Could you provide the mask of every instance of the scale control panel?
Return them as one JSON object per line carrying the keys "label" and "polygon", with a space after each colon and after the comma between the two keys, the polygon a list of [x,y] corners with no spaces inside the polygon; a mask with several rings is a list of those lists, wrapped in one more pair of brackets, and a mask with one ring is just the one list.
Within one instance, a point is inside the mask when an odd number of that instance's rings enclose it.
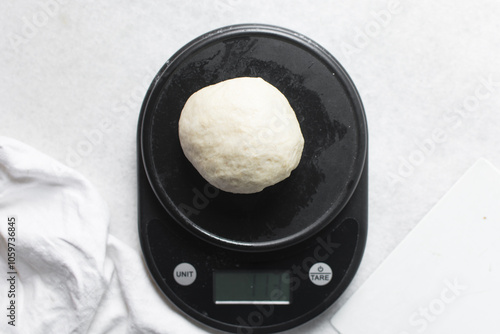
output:
{"label": "scale control panel", "polygon": [[[279,251],[260,253],[240,252],[221,248],[199,240],[177,224],[167,224],[159,220],[151,220],[147,226],[151,252],[158,274],[162,277],[156,281],[171,300],[185,312],[199,320],[230,332],[247,332],[243,329],[251,329],[252,333],[269,332],[267,326],[274,327],[278,324],[285,324],[288,329],[291,323],[302,323],[305,317],[311,318],[323,311],[343,292],[357,268],[356,252],[361,236],[359,223],[355,219],[347,218],[340,223],[327,228],[315,237],[303,243]],[[179,252],[186,244],[190,245],[189,250]]]}

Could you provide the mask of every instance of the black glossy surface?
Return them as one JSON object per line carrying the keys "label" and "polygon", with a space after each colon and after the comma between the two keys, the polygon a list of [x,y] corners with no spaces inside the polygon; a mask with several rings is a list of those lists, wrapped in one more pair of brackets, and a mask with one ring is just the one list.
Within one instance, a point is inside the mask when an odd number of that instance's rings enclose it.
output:
{"label": "black glossy surface", "polygon": [[[184,47],[164,66],[148,91],[139,120],[138,143],[139,237],[147,266],[158,287],[179,309],[200,322],[218,329],[236,333],[269,333],[282,331],[299,325],[315,317],[336,301],[351,281],[359,266],[365,247],[367,232],[368,193],[367,134],[363,108],[353,84],[337,62],[317,44],[290,31],[275,27],[258,25],[227,27],[204,35]],[[206,183],[182,154],[177,135],[177,123],[182,106],[191,93],[208,84],[240,75],[262,77],[278,87],[290,101],[297,114],[307,144],[300,165],[290,178],[255,195],[237,195],[220,192]],[[243,271],[285,271],[290,273],[290,305],[221,305],[215,303],[213,273],[220,270]],[[312,265],[319,262],[327,263],[333,270],[332,281],[323,286],[316,286],[309,280],[308,272]],[[174,278],[174,267],[185,262],[192,264],[197,272],[197,279],[189,286],[179,285]]]}
{"label": "black glossy surface", "polygon": [[[345,206],[356,187],[364,165],[367,147],[367,133],[363,109],[355,89],[347,75],[335,59],[314,42],[282,28],[256,25],[227,27],[200,37],[183,48],[164,66],[153,83],[143,106],[140,131],[142,156],[148,178],[159,200],[177,222],[206,241],[228,248],[251,251],[261,251],[286,247],[306,239],[326,226]],[[208,85],[239,76],[259,76],[275,86],[287,97],[298,118],[306,142],[299,167],[287,179],[256,194],[249,195],[233,194],[216,190],[205,181],[184,156],[178,138],[178,119],[185,102],[191,94]]]}
{"label": "black glossy surface", "polygon": [[[161,206],[150,187],[142,166],[139,164],[139,228],[141,244],[149,270],[159,288],[178,308],[198,321],[218,329],[234,333],[273,333],[292,328],[312,319],[334,303],[350,283],[359,266],[365,247],[367,232],[367,196],[368,174],[366,165],[359,184],[349,202],[331,223],[310,238],[293,246],[264,253],[237,251],[221,248],[201,240],[175,222]],[[275,270],[290,271],[291,301],[290,305],[218,305],[214,303],[213,286],[213,272],[219,270],[239,270],[244,271]],[[333,280],[324,286],[316,286],[309,280],[308,271],[317,262],[325,262],[332,268]],[[173,274],[176,265],[186,262],[192,264],[197,272],[197,278],[191,286],[181,286],[175,282]]]}

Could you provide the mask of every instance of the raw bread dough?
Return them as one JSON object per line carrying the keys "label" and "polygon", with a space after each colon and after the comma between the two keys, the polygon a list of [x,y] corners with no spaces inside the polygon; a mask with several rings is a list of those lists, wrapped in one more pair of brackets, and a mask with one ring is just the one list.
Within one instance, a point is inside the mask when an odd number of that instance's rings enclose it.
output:
{"label": "raw bread dough", "polygon": [[182,111],[179,122],[179,135],[181,146],[187,158],[209,183],[224,191],[235,193],[254,193],[279,182],[288,177],[297,166],[301,158],[304,141],[297,118],[286,97],[275,87],[260,78],[241,77],[224,81],[204,88],[194,93],[187,101]]}

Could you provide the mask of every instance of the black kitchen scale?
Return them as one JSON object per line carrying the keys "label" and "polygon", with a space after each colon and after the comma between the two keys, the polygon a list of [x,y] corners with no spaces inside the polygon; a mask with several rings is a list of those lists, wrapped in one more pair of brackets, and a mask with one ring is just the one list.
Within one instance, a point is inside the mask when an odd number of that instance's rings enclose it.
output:
{"label": "black kitchen scale", "polygon": [[[284,331],[308,321],[329,307],[347,287],[359,266],[365,246],[367,231],[367,186],[368,182],[367,151],[368,147],[366,119],[360,98],[350,78],[338,62],[323,48],[304,36],[280,27],[253,24],[224,27],[201,36],[180,49],[161,69],[148,90],[140,115],[138,133],[139,234],[144,257],[151,274],[160,289],[179,309],[200,322],[220,330],[238,333],[266,333]],[[207,183],[184,156],[178,138],[178,122],[182,108],[190,95],[204,87],[234,77],[260,77],[278,88],[288,99],[297,116],[305,141],[301,162],[289,178],[256,194],[245,195],[223,192]]]}

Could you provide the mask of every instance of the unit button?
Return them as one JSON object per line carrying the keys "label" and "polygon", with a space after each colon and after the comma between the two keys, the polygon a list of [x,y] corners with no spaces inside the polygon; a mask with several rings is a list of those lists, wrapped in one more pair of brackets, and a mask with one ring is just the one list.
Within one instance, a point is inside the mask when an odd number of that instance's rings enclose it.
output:
{"label": "unit button", "polygon": [[316,285],[321,286],[328,284],[331,281],[332,277],[332,271],[329,265],[325,263],[315,263],[310,269],[309,272],[309,277],[312,283]]}
{"label": "unit button", "polygon": [[187,263],[180,263],[180,264],[176,266],[173,273],[175,281],[179,284],[185,286],[187,286],[193,283],[196,279],[196,270],[191,264]]}

